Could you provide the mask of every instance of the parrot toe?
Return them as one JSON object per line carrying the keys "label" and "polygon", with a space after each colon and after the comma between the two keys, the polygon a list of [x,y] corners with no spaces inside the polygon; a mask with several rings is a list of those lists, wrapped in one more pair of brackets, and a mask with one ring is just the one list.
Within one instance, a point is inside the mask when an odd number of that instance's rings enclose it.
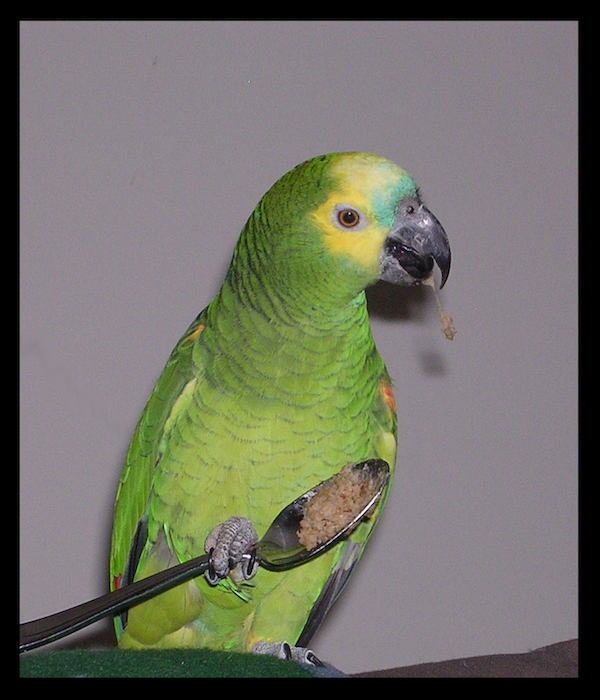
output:
{"label": "parrot toe", "polygon": [[257,642],[252,650],[252,653],[269,655],[286,660],[291,660],[296,662],[319,667],[325,665],[309,648],[292,646],[285,642]]}
{"label": "parrot toe", "polygon": [[205,550],[210,556],[209,567],[205,574],[207,581],[212,585],[217,585],[219,581],[228,576],[236,583],[253,577],[258,567],[258,563],[255,558],[246,556],[258,542],[258,536],[252,523],[248,518],[234,516],[213,529],[206,539],[205,544]]}

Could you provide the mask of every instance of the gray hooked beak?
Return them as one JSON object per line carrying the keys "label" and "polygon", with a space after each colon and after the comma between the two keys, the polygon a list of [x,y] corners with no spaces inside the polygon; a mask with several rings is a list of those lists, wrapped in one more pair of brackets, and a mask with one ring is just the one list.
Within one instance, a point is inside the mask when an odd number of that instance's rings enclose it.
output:
{"label": "gray hooked beak", "polygon": [[432,275],[434,261],[441,271],[440,290],[444,285],[449,275],[451,260],[451,253],[447,235],[437,218],[416,198],[408,198],[402,202],[396,220],[396,224],[386,239],[382,253],[380,273],[380,279],[397,284],[411,285],[421,283]]}

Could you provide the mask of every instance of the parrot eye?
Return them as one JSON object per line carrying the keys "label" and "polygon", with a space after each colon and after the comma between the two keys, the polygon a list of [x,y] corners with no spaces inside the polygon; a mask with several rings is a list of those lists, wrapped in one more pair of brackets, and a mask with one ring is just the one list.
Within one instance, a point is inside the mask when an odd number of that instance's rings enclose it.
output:
{"label": "parrot eye", "polygon": [[360,219],[359,214],[355,210],[351,209],[344,209],[338,213],[338,220],[341,225],[350,228],[355,227],[358,223]]}
{"label": "parrot eye", "polygon": [[342,230],[353,229],[359,231],[367,227],[369,222],[366,216],[359,210],[346,204],[338,204],[334,209],[332,213],[332,221],[336,227]]}

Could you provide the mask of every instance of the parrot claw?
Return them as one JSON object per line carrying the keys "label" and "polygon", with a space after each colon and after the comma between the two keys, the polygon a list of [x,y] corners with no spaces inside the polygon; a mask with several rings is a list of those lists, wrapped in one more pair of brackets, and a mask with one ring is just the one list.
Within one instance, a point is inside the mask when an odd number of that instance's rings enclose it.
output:
{"label": "parrot claw", "polygon": [[254,557],[248,554],[253,547],[258,543],[258,537],[252,522],[247,518],[234,516],[213,529],[206,539],[205,544],[205,550],[210,556],[209,567],[205,574],[207,581],[212,585],[216,585],[224,578],[228,576],[236,583],[253,578],[258,568],[258,563]]}
{"label": "parrot claw", "polygon": [[294,661],[300,663],[320,667],[324,666],[323,662],[309,648],[292,646],[285,642],[257,642],[251,652],[257,654],[264,654],[274,656],[281,659]]}

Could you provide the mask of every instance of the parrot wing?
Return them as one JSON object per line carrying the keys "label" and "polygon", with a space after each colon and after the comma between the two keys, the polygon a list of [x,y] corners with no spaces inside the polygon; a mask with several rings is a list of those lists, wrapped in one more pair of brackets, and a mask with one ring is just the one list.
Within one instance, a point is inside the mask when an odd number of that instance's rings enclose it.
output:
{"label": "parrot wing", "polygon": [[155,471],[161,459],[162,448],[168,438],[169,430],[175,419],[187,404],[192,386],[196,381],[198,370],[193,361],[192,354],[193,345],[205,327],[205,309],[197,317],[175,347],[141,416],[129,449],[117,494],[112,540],[111,567],[111,586],[113,590],[132,581],[147,537],[147,520],[145,516]]}

